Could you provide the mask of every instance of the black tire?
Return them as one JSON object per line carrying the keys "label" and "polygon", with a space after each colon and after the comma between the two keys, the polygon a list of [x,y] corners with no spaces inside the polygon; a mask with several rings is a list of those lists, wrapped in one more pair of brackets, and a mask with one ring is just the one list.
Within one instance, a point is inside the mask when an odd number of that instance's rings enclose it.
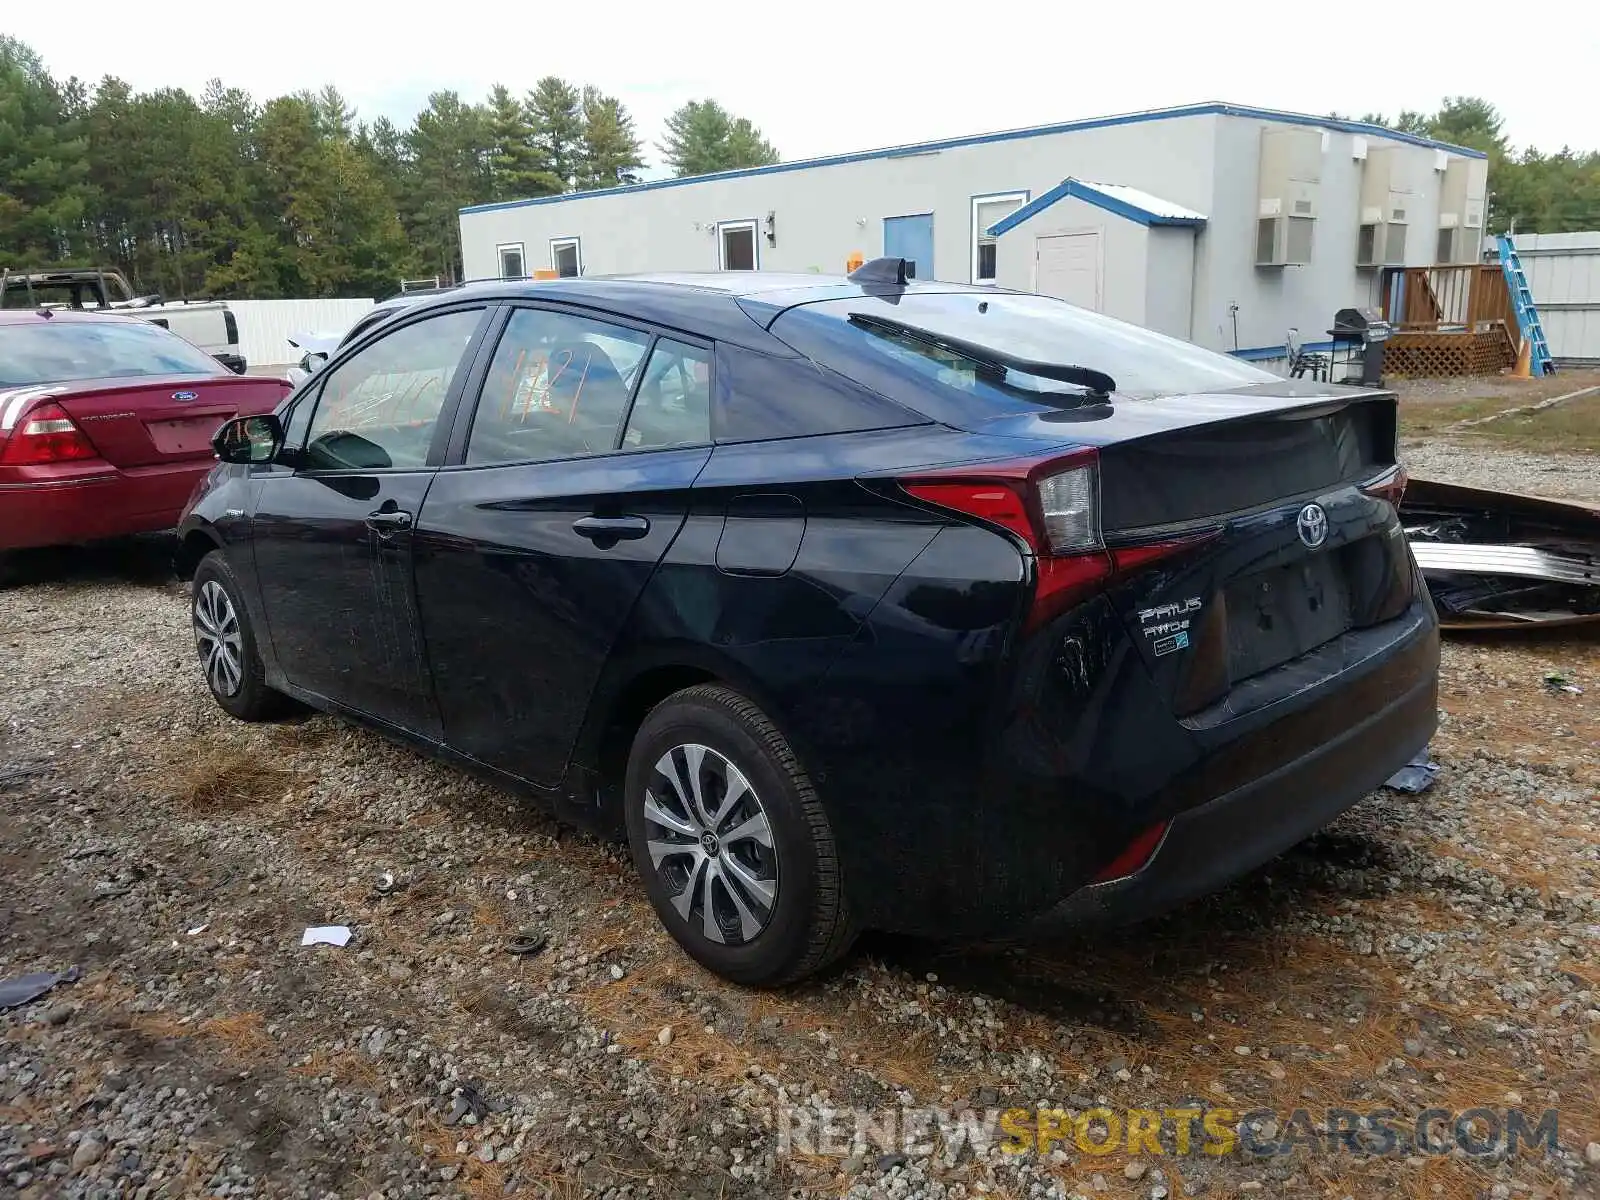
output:
{"label": "black tire", "polygon": [[[854,938],[838,854],[829,820],[801,764],[785,737],[753,702],[731,688],[707,683],[679,691],[649,712],[634,738],[626,776],[624,807],[630,849],[657,916],[686,952],[707,968],[737,984],[777,987],[815,973],[846,952]],[[683,747],[696,745],[714,751],[747,781],[770,831],[775,898],[763,913],[751,892],[742,891],[747,910],[766,918],[758,932],[742,941],[737,912],[726,930],[729,938],[721,943],[706,935],[705,901],[717,887],[718,907],[726,911],[733,902],[726,876],[707,883],[699,877],[700,864],[720,855],[766,857],[759,847],[734,841],[696,857],[686,840],[684,856],[662,859],[665,871],[685,878],[677,890],[653,863],[647,841],[691,837],[685,833],[671,834],[646,816],[646,792],[664,791],[673,804],[668,778],[656,769],[659,762],[670,761],[684,769]],[[693,887],[689,920],[674,905]],[[752,810],[727,809],[746,828],[738,813]]]}
{"label": "black tire", "polygon": [[[195,571],[192,582],[191,620],[195,628],[197,649],[208,688],[219,706],[235,718],[245,721],[261,721],[280,715],[289,707],[288,698],[267,686],[249,613],[242,599],[242,590],[227,561],[224,551],[217,548],[204,556]],[[231,676],[209,669],[208,658],[201,630],[202,620],[199,611],[205,602],[208,585],[220,588],[225,595],[236,623],[238,646],[238,682],[230,691]]]}

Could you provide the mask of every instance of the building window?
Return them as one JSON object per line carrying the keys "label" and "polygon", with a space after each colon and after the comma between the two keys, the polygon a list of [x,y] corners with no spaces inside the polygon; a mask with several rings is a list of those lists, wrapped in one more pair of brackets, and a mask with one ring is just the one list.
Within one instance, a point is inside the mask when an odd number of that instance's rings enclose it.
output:
{"label": "building window", "polygon": [[563,239],[552,239],[550,243],[550,265],[558,277],[566,278],[580,276],[582,272],[581,243],[579,238],[567,238]]}
{"label": "building window", "polygon": [[756,221],[721,222],[717,228],[720,269],[727,271],[758,270],[757,235]]}
{"label": "building window", "polygon": [[500,279],[518,279],[526,275],[523,243],[503,244],[497,247],[500,269]]}
{"label": "building window", "polygon": [[975,283],[993,283],[996,278],[997,247],[995,238],[988,234],[987,230],[1027,202],[1028,192],[1012,192],[973,197],[971,221],[972,232],[971,281]]}

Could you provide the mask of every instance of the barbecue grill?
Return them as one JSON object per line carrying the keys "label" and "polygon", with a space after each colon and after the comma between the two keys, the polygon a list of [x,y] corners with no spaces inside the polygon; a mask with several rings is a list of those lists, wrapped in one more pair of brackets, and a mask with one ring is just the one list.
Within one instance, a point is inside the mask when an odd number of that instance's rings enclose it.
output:
{"label": "barbecue grill", "polygon": [[1383,318],[1380,310],[1372,307],[1349,307],[1338,310],[1328,332],[1333,342],[1333,354],[1336,361],[1348,365],[1339,382],[1375,386],[1381,383],[1385,344],[1392,331],[1391,326]]}

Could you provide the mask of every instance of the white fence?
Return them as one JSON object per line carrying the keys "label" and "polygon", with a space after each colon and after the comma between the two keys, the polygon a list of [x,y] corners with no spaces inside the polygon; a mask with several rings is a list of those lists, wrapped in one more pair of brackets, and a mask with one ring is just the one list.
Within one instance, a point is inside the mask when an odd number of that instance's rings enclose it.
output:
{"label": "white fence", "polygon": [[1548,234],[1520,234],[1513,237],[1553,358],[1564,363],[1600,363],[1600,231]]}
{"label": "white fence", "polygon": [[301,356],[286,342],[289,335],[309,333],[343,333],[375,302],[370,299],[318,299],[314,300],[235,300],[227,303],[237,320],[241,352],[251,368],[294,365]]}

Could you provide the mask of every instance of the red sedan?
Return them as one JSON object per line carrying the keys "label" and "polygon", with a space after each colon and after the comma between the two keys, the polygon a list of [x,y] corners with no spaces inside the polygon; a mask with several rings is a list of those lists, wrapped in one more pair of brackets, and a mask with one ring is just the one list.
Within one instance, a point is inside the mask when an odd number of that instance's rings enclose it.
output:
{"label": "red sedan", "polygon": [[73,543],[173,527],[192,489],[214,462],[210,439],[221,423],[235,416],[271,412],[291,387],[285,380],[234,375],[196,347],[157,325],[136,319],[67,310],[0,311],[0,551]]}

